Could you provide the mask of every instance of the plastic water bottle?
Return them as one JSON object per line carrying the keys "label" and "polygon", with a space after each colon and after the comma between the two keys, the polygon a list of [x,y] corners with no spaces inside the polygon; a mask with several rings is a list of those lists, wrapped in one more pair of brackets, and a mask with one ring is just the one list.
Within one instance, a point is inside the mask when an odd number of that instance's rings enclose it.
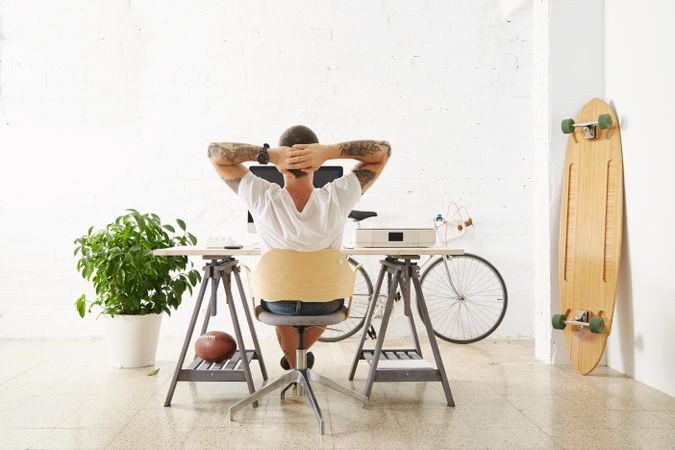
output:
{"label": "plastic water bottle", "polygon": [[436,232],[436,245],[438,246],[442,246],[444,239],[443,235],[441,232],[441,230],[445,222],[442,214],[438,213],[440,214],[437,214],[433,221],[433,226]]}

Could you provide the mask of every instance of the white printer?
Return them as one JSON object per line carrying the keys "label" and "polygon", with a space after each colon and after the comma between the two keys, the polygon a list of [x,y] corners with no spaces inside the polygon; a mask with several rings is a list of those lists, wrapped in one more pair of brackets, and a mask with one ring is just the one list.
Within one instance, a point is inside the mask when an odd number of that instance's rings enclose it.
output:
{"label": "white printer", "polygon": [[361,228],[356,230],[355,247],[382,248],[387,248],[398,247],[411,248],[430,247],[435,245],[436,241],[436,233],[434,228]]}

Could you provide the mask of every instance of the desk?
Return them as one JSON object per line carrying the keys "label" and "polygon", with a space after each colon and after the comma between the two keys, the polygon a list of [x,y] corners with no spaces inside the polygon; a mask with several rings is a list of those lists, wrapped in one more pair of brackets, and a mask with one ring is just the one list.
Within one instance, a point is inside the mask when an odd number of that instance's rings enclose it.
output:
{"label": "desk", "polygon": [[[358,363],[363,360],[369,363],[370,367],[364,391],[364,396],[369,397],[374,382],[441,381],[448,406],[454,406],[454,402],[422,292],[419,275],[419,267],[415,261],[423,255],[462,255],[463,249],[435,248],[346,248],[341,250],[349,256],[386,256],[380,262],[381,266],[373,296],[370,300],[357,350],[350,370],[349,379],[353,380]],[[250,393],[254,392],[249,364],[251,360],[258,358],[264,380],[267,380],[267,374],[241,281],[236,256],[258,256],[262,253],[256,248],[246,248],[234,250],[185,246],[154,250],[153,254],[157,256],[200,256],[209,262],[204,267],[205,275],[165,404],[169,406],[177,381],[247,381]],[[241,358],[243,373],[239,376],[220,376],[216,379],[212,373],[222,372],[223,367],[205,367],[203,361],[196,357],[187,369],[182,368],[204,295],[207,280],[212,280],[211,300],[202,328],[202,334],[207,329],[209,316],[216,314],[216,292],[219,279],[223,282],[234,327],[239,351],[244,350],[245,358]],[[415,349],[382,349],[396,293],[399,287],[404,301],[404,313],[408,318]],[[412,315],[411,300],[411,288],[416,292],[422,322],[425,326],[436,365],[436,369],[422,360],[422,353]],[[230,274],[234,274],[239,291],[255,350],[246,350],[241,336],[229,282]],[[374,349],[363,349],[364,345],[385,276],[388,283],[388,291],[384,314]],[[234,368],[237,363],[223,363]]]}
{"label": "desk", "polygon": [[[189,325],[165,401],[164,406],[169,408],[178,381],[246,382],[250,394],[255,391],[250,365],[251,361],[258,360],[263,379],[266,381],[268,377],[264,361],[255,330],[241,280],[239,262],[232,256],[256,254],[251,252],[243,251],[210,252],[209,249],[201,249],[194,247],[175,247],[153,250],[155,256],[192,256],[201,255],[207,261],[203,267],[204,274]],[[184,367],[186,356],[208,285],[211,285],[210,301],[206,311],[201,329],[201,335],[207,331],[210,318],[217,314],[217,295],[218,287],[222,282],[237,344],[237,350],[230,359],[219,363],[210,363],[201,359],[195,354],[191,363]],[[246,350],[234,302],[231,283],[233,276],[235,281],[244,310],[246,322],[253,341],[253,350]],[[252,405],[257,408],[257,401]]]}
{"label": "desk", "polygon": [[[204,259],[219,259],[238,256],[260,256],[261,252],[259,248],[247,247],[240,249],[227,249],[209,248],[194,246],[179,246],[175,247],[154,250],[153,254],[157,256],[200,256]],[[382,248],[343,248],[339,250],[345,254],[351,256],[389,256],[393,257],[404,256],[447,255],[461,255],[465,252],[460,249],[434,247],[424,248]]]}

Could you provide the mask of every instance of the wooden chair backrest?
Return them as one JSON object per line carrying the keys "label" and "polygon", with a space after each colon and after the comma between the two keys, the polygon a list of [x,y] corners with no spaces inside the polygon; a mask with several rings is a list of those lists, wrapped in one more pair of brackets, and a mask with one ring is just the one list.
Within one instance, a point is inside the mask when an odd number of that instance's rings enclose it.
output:
{"label": "wooden chair backrest", "polygon": [[284,250],[274,249],[268,252],[261,258],[252,275],[250,284],[252,295],[255,299],[263,299],[267,301],[275,301],[286,300],[323,302],[335,299],[351,299],[355,280],[355,273],[352,269],[345,254],[335,249],[331,248],[314,252],[300,252],[292,250]]}

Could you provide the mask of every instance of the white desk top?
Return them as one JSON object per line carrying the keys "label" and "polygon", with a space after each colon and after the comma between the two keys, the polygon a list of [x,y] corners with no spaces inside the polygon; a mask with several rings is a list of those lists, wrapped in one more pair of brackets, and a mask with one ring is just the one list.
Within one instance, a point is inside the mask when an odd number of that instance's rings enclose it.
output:
{"label": "white desk top", "polygon": [[[157,256],[193,256],[214,257],[237,256],[261,256],[260,248],[246,247],[239,249],[224,249],[189,246],[178,246],[174,247],[154,250],[153,254]],[[442,248],[438,247],[418,248],[402,248],[397,247],[393,248],[344,248],[340,250],[347,255],[369,255],[390,256],[439,255],[460,255],[464,253],[463,249]]]}

